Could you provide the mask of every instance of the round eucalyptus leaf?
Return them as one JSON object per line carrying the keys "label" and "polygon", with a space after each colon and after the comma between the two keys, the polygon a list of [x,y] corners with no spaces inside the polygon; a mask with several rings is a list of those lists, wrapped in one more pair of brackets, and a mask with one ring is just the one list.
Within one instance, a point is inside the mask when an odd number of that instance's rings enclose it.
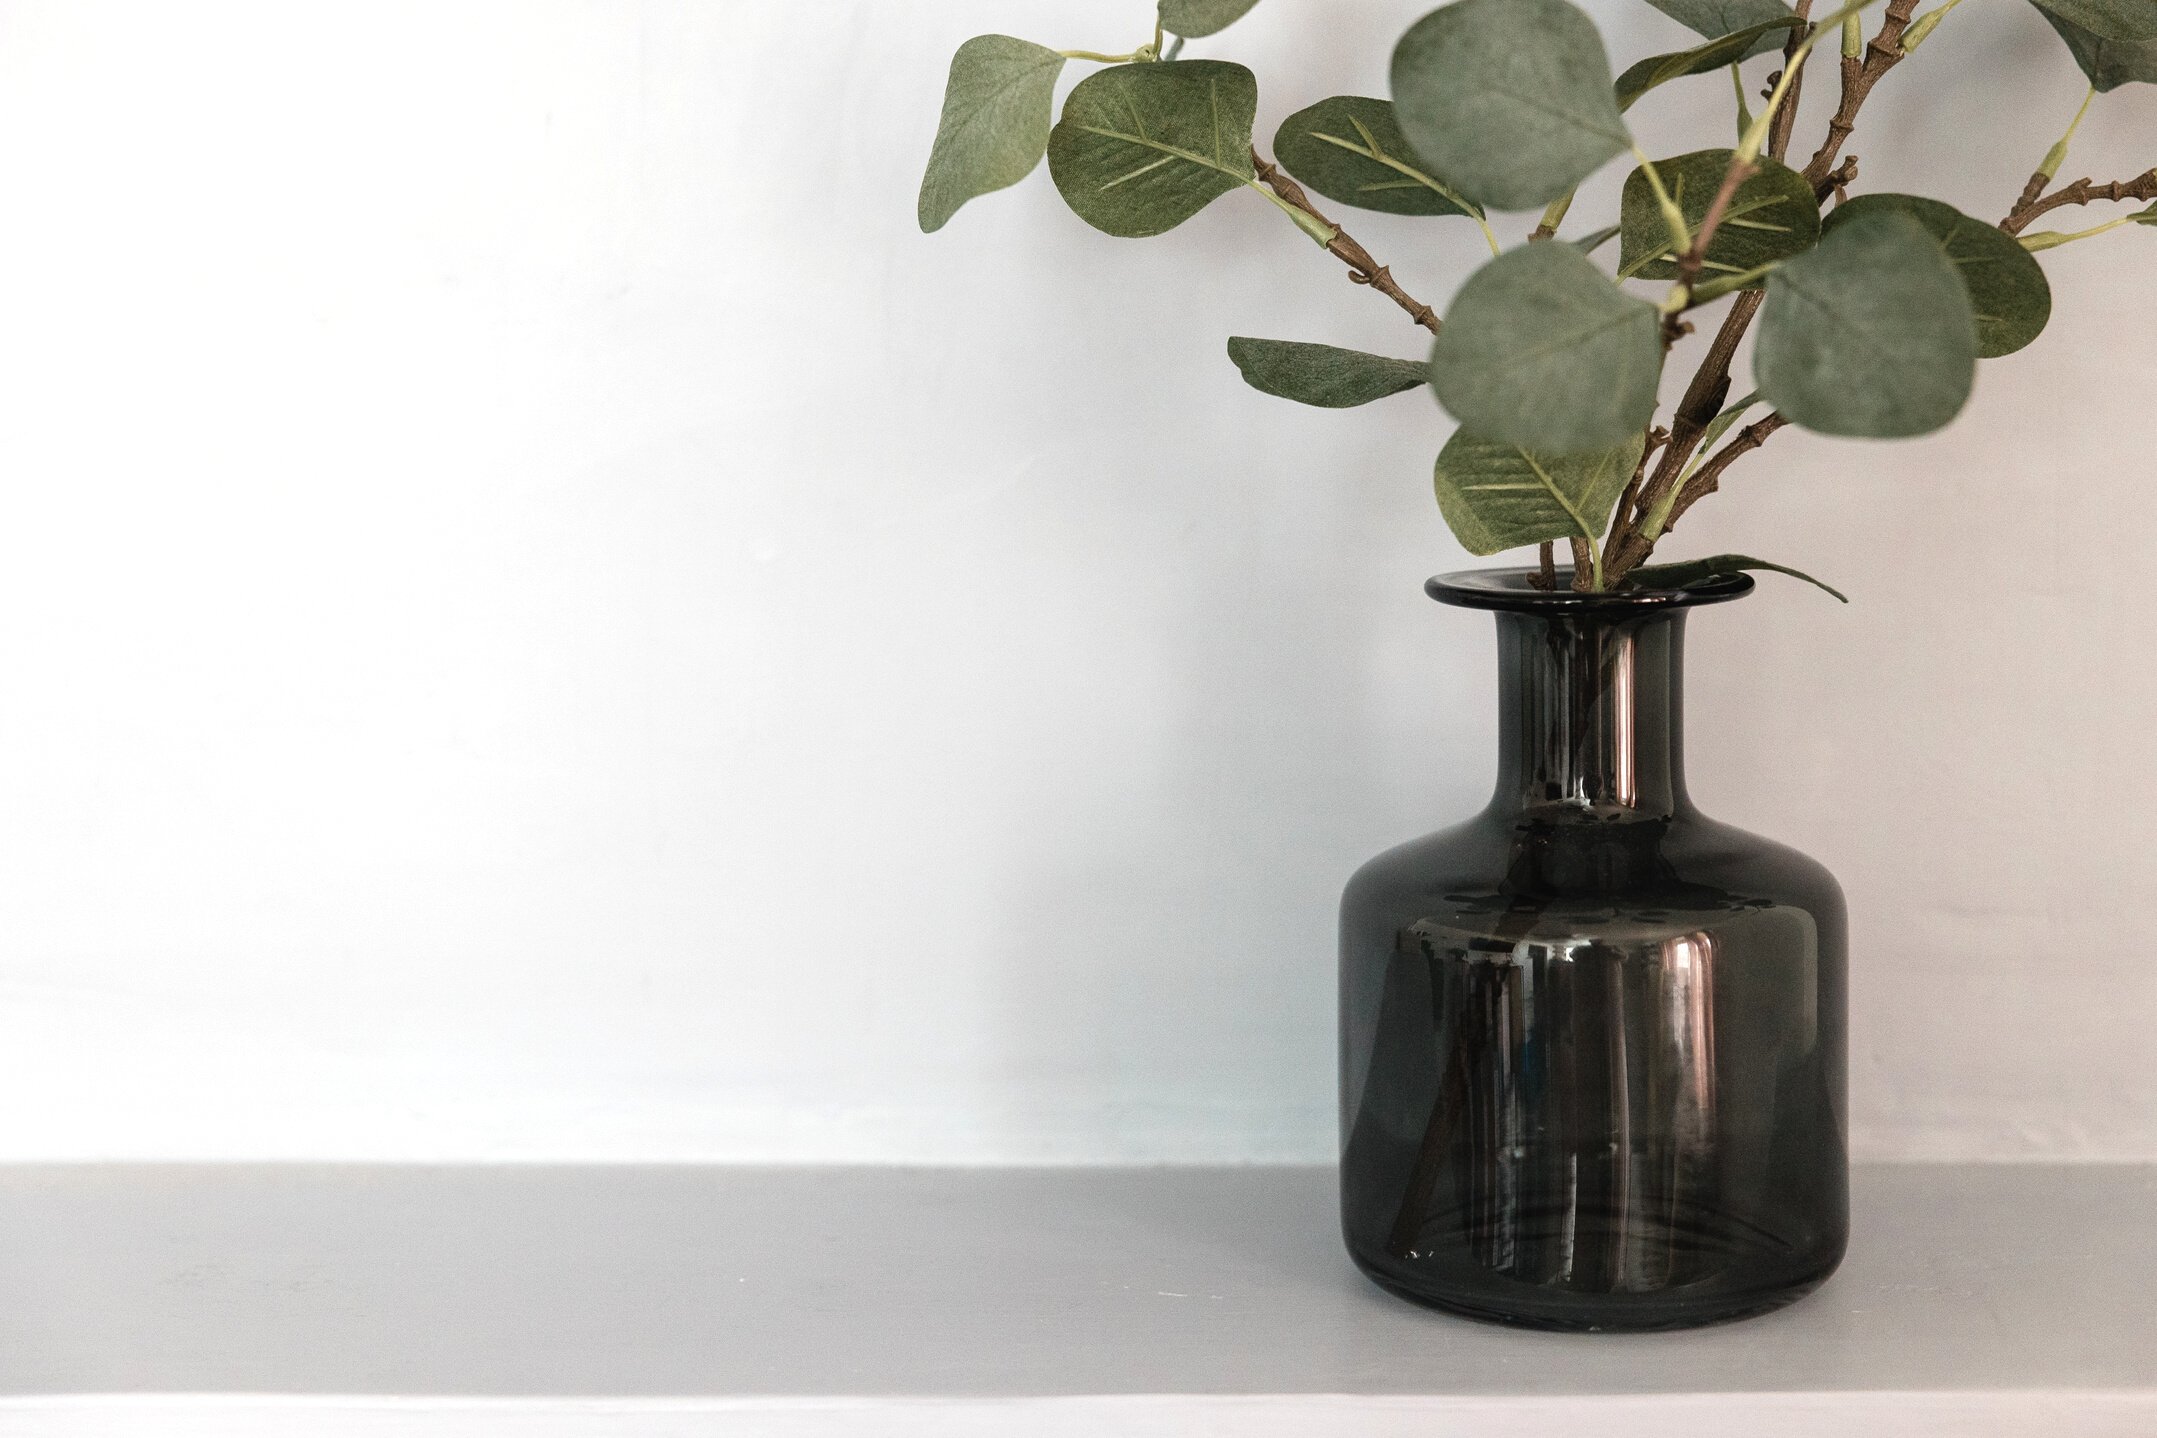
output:
{"label": "round eucalyptus leaf", "polygon": [[2049,322],[2053,302],[2049,282],[2039,262],[2012,237],[1939,201],[1911,195],[1869,194],[1853,198],[1828,215],[1826,230],[1830,233],[1866,215],[1890,211],[1907,214],[1919,221],[1937,240],[1964,283],[1976,317],[1979,357],[1990,358],[2011,354],[2033,342]]}
{"label": "round eucalyptus leaf", "polygon": [[[1702,278],[1740,274],[1805,251],[1817,243],[1823,227],[1813,187],[1799,173],[1765,155],[1757,161],[1758,171],[1739,186],[1705,252]],[[1620,277],[1660,280],[1676,276],[1674,241],[1644,169],[1636,169],[1626,181],[1621,200]],[[1684,215],[1689,230],[1696,235],[1728,171],[1734,152],[1722,149],[1702,151],[1656,162],[1657,173]]]}
{"label": "round eucalyptus leaf", "polygon": [[1402,135],[1391,101],[1338,95],[1288,117],[1275,136],[1274,148],[1277,160],[1308,189],[1345,204],[1392,214],[1424,216],[1480,214],[1453,186],[1426,171]]}
{"label": "round eucalyptus leaf", "polygon": [[1162,27],[1169,33],[1189,38],[1203,38],[1223,30],[1254,8],[1258,0],[1160,0],[1159,14]]}
{"label": "round eucalyptus leaf", "polygon": [[1769,280],[1753,367],[1761,395],[1792,421],[1816,432],[1850,437],[1897,438],[1926,434],[1947,425],[1961,411],[1973,387],[1978,349],[1975,318],[1964,283],[1931,232],[1912,215],[1889,208],[1854,217],[1834,228],[1815,249],[1784,264]]}
{"label": "round eucalyptus leaf", "polygon": [[1432,350],[1431,383],[1445,409],[1479,435],[1543,454],[1575,454],[1610,449],[1647,426],[1655,407],[1664,356],[1657,307],[1625,293],[1572,244],[1543,242],[1524,245],[1484,264],[1458,291]]}
{"label": "round eucalyptus leaf", "polygon": [[1417,155],[1469,199],[1500,210],[1530,209],[1558,199],[1632,143],[1615,100],[1608,56],[1593,21],[1566,0],[1457,0],[1421,18],[1401,39],[1392,58],[1391,90],[1401,128]]}
{"label": "round eucalyptus leaf", "polygon": [[1351,408],[1424,386],[1429,378],[1425,362],[1401,360],[1327,345],[1236,337],[1228,341],[1228,353],[1247,383],[1263,393],[1323,408]]}
{"label": "round eucalyptus leaf", "polygon": [[2078,65],[2099,92],[2108,92],[2130,82],[2157,82],[2157,4],[2149,0],[2032,0],[2066,44]]}
{"label": "round eucalyptus leaf", "polygon": [[1088,224],[1120,238],[1163,234],[1192,217],[1218,197],[1252,180],[1251,131],[1257,100],[1255,77],[1241,65],[1204,60],[1121,65],[1096,73],[1074,88],[1050,137],[1048,155],[1052,175],[1067,204]]}
{"label": "round eucalyptus leaf", "polygon": [[1055,86],[1066,60],[1059,52],[1012,37],[988,34],[962,44],[952,61],[938,130],[917,203],[918,222],[925,233],[941,229],[968,200],[1018,183],[1040,163],[1049,141]]}
{"label": "round eucalyptus leaf", "polygon": [[1622,492],[1637,468],[1645,446],[1645,435],[1635,434],[1628,443],[1600,452],[1568,456],[1539,455],[1508,443],[1481,439],[1465,429],[1456,432],[1439,453],[1434,472],[1435,491],[1442,515],[1462,547],[1482,557],[1544,540],[1600,538]]}
{"label": "round eucalyptus leaf", "polygon": [[[1790,7],[1777,0],[1647,0],[1657,9],[1703,36],[1713,38],[1727,36],[1748,28],[1787,20],[1793,15]],[[1760,36],[1745,53],[1749,56],[1782,46],[1782,37],[1778,34]]]}

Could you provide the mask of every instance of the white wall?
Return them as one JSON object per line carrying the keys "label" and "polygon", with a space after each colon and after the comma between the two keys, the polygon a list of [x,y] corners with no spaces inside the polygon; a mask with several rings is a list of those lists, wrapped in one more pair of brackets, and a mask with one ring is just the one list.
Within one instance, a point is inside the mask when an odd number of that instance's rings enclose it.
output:
{"label": "white wall", "polygon": [[[1333,902],[1364,856],[1481,802],[1492,734],[1488,622],[1428,604],[1420,579],[1462,564],[1427,491],[1443,417],[1415,399],[1349,415],[1298,410],[1244,391],[1220,354],[1224,335],[1251,331],[1417,353],[1417,333],[1250,196],[1149,244],[1106,240],[1063,213],[1044,176],[920,237],[912,205],[949,51],[990,28],[1089,49],[1137,43],[1148,7],[1053,0],[53,4],[0,6],[0,1158],[1313,1159],[1330,1154]],[[1739,547],[1814,569],[1854,591],[1848,611],[1786,584],[1695,624],[1694,786],[1710,810],[1804,846],[1841,872],[1856,915],[1855,1139],[1866,1155],[2157,1158],[2152,586],[2156,557],[2157,233],[2131,231],[2048,257],[2061,305],[2038,349],[1987,367],[1975,411],[1941,439],[1889,447],[1784,436],[1684,528],[1683,552]],[[1883,91],[1856,142],[1867,177],[1998,213],[2081,96],[2079,79],[2025,5],[1969,5]],[[1206,50],[1255,65],[1265,126],[1326,92],[1382,90],[1385,55],[1422,0],[1274,0]],[[1478,255],[1473,229],[1359,216],[1357,233],[1439,304]],[[2072,167],[2105,179],[2149,166],[2157,95],[2101,104]],[[1727,94],[1712,80],[1654,97],[1637,114],[1651,150],[1719,139]],[[1638,0],[1600,0],[1621,56],[1683,39]],[[1576,213],[1609,205],[1617,166]]]}

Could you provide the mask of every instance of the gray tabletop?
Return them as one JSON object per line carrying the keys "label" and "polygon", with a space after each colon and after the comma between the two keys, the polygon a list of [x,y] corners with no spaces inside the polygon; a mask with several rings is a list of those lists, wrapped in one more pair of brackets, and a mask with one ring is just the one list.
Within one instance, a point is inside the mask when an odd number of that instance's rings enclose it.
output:
{"label": "gray tabletop", "polygon": [[511,1396],[1025,1396],[1171,1393],[1561,1395],[1644,1393],[2157,1389],[2157,1168],[1887,1167],[1859,1170],[1851,1259],[1830,1286],[1792,1309],[1737,1325],[1671,1336],[1565,1336],[1515,1331],[1429,1314],[1376,1291],[1350,1269],[1335,1240],[1331,1172],[1311,1169],[995,1170],[616,1168],[108,1167],[0,1169],[0,1394],[218,1392]]}

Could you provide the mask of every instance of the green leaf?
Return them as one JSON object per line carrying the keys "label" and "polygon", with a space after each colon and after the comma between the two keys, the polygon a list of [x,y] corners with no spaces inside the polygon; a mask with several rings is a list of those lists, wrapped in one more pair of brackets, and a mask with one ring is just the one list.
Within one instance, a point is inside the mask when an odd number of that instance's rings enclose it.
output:
{"label": "green leaf", "polygon": [[1461,429],[1443,446],[1434,471],[1437,498],[1445,521],[1464,548],[1479,557],[1546,540],[1599,538],[1606,530],[1611,511],[1636,470],[1645,446],[1645,435],[1634,435],[1627,444],[1598,453],[1559,457],[1535,454],[1510,444],[1482,439]]}
{"label": "green leaf", "polygon": [[1720,70],[1776,44],[1790,32],[1807,29],[1806,21],[1787,13],[1780,17],[1746,27],[1685,51],[1649,57],[1628,68],[1615,83],[1615,93],[1621,113],[1649,91],[1674,79]]}
{"label": "green leaf", "polygon": [[1761,397],[1757,390],[1731,403],[1712,420],[1704,432],[1697,448],[1699,455],[1706,456],[1726,433],[1743,417],[1746,412],[1760,402]]}
{"label": "green leaf", "polygon": [[1590,254],[1621,233],[1622,226],[1612,225],[1595,231],[1568,242],[1585,254]]}
{"label": "green leaf", "polygon": [[1614,98],[1608,57],[1593,21],[1566,0],[1457,0],[1423,17],[1403,36],[1392,57],[1391,86],[1401,128],[1418,156],[1469,198],[1506,211],[1536,208],[1558,199],[1632,143]]}
{"label": "green leaf", "polygon": [[1252,181],[1251,130],[1257,99],[1255,77],[1243,66],[1217,61],[1126,64],[1098,72],[1074,88],[1050,139],[1048,154],[1052,175],[1067,204],[1086,222],[1119,238],[1162,234],[1194,216],[1219,196]]}
{"label": "green leaf", "polygon": [[[1712,38],[1730,35],[1749,28],[1783,20],[1791,15],[1791,8],[1777,0],[1647,0],[1657,9],[1703,36]],[[1748,54],[1757,54],[1771,48],[1779,48],[1780,40],[1762,37]]]}
{"label": "green leaf", "polygon": [[[1808,250],[1820,239],[1821,221],[1813,188],[1799,173],[1764,155],[1758,162],[1759,172],[1740,185],[1706,251],[1703,278],[1740,274]],[[1645,171],[1637,168],[1626,181],[1621,202],[1620,278],[1669,279],[1676,275],[1673,240]],[[1725,177],[1734,153],[1729,150],[1707,150],[1656,162],[1657,171],[1695,236]]]}
{"label": "green leaf", "polygon": [[2157,7],[2148,0],[2032,0],[2067,45],[2076,62],[2097,90],[2105,93],[2131,82],[2157,82]]}
{"label": "green leaf", "polygon": [[1049,140],[1055,86],[1066,60],[1059,52],[1006,36],[988,34],[962,44],[952,61],[937,134],[916,207],[921,230],[931,233],[943,227],[966,201],[1012,185],[1025,178],[1041,160]]}
{"label": "green leaf", "polygon": [[2134,223],[2147,226],[2157,226],[2157,203],[2144,210],[2133,213],[2129,218]]}
{"label": "green leaf", "polygon": [[1238,337],[1228,340],[1228,353],[1247,383],[1263,393],[1323,408],[1350,408],[1423,386],[1429,380],[1427,363],[1401,360],[1325,345]]}
{"label": "green leaf", "polygon": [[1481,211],[1446,182],[1430,174],[1408,146],[1389,100],[1337,95],[1292,115],[1280,128],[1273,143],[1278,161],[1306,187],[1341,203],[1392,214],[1424,216],[1453,215],[1479,216]]}
{"label": "green leaf", "polygon": [[1577,249],[1567,244],[1529,243],[1486,263],[1459,289],[1433,348],[1430,379],[1442,403],[1461,422],[1483,436],[1544,454],[1576,454],[1610,449],[1645,428],[1653,414],[1664,353],[1657,307],[1627,294]]}
{"label": "green leaf", "polygon": [[1762,395],[1792,421],[1820,433],[1888,439],[1923,434],[1945,426],[1960,412],[1973,386],[1977,352],[1976,322],[1967,289],[1932,234],[1908,213],[1884,210],[1850,219],[1825,238],[1816,249],[1787,263],[1770,278],[1753,368]]}
{"label": "green leaf", "polygon": [[1828,233],[1861,216],[1891,210],[1911,215],[1935,237],[1963,280],[1976,317],[1979,356],[1986,359],[2012,353],[2030,344],[2044,329],[2051,315],[2052,295],[2043,268],[2014,238],[1941,202],[1917,196],[1889,194],[1861,195],[1838,207],[1826,220]]}
{"label": "green leaf", "polygon": [[1703,559],[1639,567],[1626,577],[1626,583],[1633,587],[1653,589],[1680,589],[1712,579],[1746,571],[1766,571],[1790,576],[1817,587],[1847,605],[1847,596],[1816,578],[1796,569],[1744,555],[1726,554]]}
{"label": "green leaf", "polygon": [[1189,38],[1203,38],[1223,30],[1253,9],[1258,0],[1160,0],[1159,13],[1162,26],[1167,32]]}

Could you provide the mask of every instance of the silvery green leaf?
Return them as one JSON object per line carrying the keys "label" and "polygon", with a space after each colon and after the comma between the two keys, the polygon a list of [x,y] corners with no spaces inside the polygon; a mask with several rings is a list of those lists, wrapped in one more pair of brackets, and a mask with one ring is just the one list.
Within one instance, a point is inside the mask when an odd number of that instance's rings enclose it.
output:
{"label": "silvery green leaf", "polygon": [[1745,413],[1760,402],[1761,396],[1755,391],[1731,403],[1712,420],[1704,432],[1697,447],[1699,454],[1706,455],[1733,426],[1742,419]]}
{"label": "silvery green leaf", "polygon": [[1457,0],[1423,17],[1403,37],[1392,56],[1391,89],[1402,131],[1421,160],[1471,200],[1493,208],[1515,210],[1539,207],[1559,198],[1632,143],[1614,98],[1609,60],[1593,21],[1566,0]]}
{"label": "silvery green leaf", "polygon": [[1447,410],[1480,436],[1542,454],[1576,454],[1611,449],[1646,427],[1654,410],[1664,355],[1657,307],[1627,294],[1575,247],[1566,244],[1530,243],[1487,262],[1459,289],[1433,348],[1430,379]]}
{"label": "silvery green leaf", "polygon": [[1612,225],[1597,230],[1568,242],[1585,254],[1592,254],[1604,244],[1621,233],[1622,225]]}
{"label": "silvery green leaf", "polygon": [[[1647,0],[1653,7],[1703,36],[1714,38],[1784,19],[1791,15],[1790,7],[1777,0]],[[1752,54],[1780,46],[1780,40],[1767,36],[1756,42]]]}
{"label": "silvery green leaf", "polygon": [[1599,453],[1559,457],[1536,454],[1507,443],[1478,438],[1465,429],[1457,432],[1442,449],[1434,469],[1435,490],[1444,520],[1465,549],[1479,557],[1546,540],[1599,538],[1605,531],[1613,508],[1638,466],[1645,444],[1644,435],[1634,435],[1628,443]]}
{"label": "silvery green leaf", "polygon": [[2149,0],[2032,0],[2068,47],[2076,62],[2097,90],[2105,93],[2131,82],[2157,82],[2157,4]]}
{"label": "silvery green leaf", "polygon": [[1725,554],[1708,558],[1639,567],[1627,576],[1626,583],[1632,587],[1655,589],[1679,589],[1708,580],[1747,571],[1768,571],[1799,579],[1820,589],[1845,604],[1849,602],[1847,596],[1816,578],[1796,569],[1745,555]]}
{"label": "silvery green leaf", "polygon": [[1276,159],[1307,188],[1342,203],[1387,213],[1422,216],[1480,214],[1453,186],[1426,170],[1401,133],[1392,103],[1381,99],[1337,95],[1288,117],[1274,137]]}
{"label": "silvery green leaf", "polygon": [[1915,436],[1942,428],[1961,411],[1973,387],[1978,350],[1976,323],[1967,288],[1933,235],[1912,215],[1889,208],[1854,217],[1834,229],[1815,249],[1784,264],[1769,280],[1753,367],[1761,394],[1791,421],[1818,432],[1851,437],[1890,438]]}
{"label": "silvery green leaf", "polygon": [[1941,202],[1911,195],[1869,194],[1856,197],[1834,210],[1825,224],[1829,232],[1864,215],[1891,209],[1917,219],[1937,240],[1963,280],[1975,313],[1980,358],[2010,355],[2031,343],[2047,325],[2053,304],[2049,284],[2041,265],[2014,238]]}
{"label": "silvery green leaf", "polygon": [[1054,180],[1069,206],[1089,224],[1120,238],[1159,235],[1183,223],[1220,196],[1252,180],[1251,128],[1257,104],[1256,80],[1247,68],[1225,62],[1203,60],[1122,65],[1098,72],[1073,89],[1049,141],[1049,163]]}
{"label": "silvery green leaf", "polygon": [[938,131],[919,195],[917,214],[923,232],[938,231],[969,199],[1018,183],[1042,160],[1050,134],[1054,88],[1066,60],[1059,52],[1007,36],[989,35],[967,40],[952,60]]}
{"label": "silvery green leaf", "polygon": [[1254,8],[1258,0],[1160,0],[1159,15],[1163,28],[1171,34],[1191,38],[1201,38],[1212,35],[1226,28]]}
{"label": "silvery green leaf", "polygon": [[1326,345],[1238,337],[1228,340],[1228,353],[1248,384],[1264,393],[1318,407],[1351,408],[1426,385],[1429,371],[1425,362],[1400,360]]}
{"label": "silvery green leaf", "polygon": [[[1741,274],[1809,249],[1820,238],[1821,220],[1813,188],[1799,173],[1764,155],[1757,161],[1758,171],[1740,186],[1710,242],[1703,267],[1703,278]],[[1618,273],[1621,278],[1668,279],[1675,277],[1674,241],[1644,170],[1636,169],[1626,182],[1621,199],[1622,238]],[[1707,150],[1655,162],[1658,175],[1682,211],[1689,230],[1696,234],[1728,171],[1733,151]]]}
{"label": "silvery green leaf", "polygon": [[1615,92],[1620,111],[1626,110],[1650,90],[1677,78],[1717,71],[1779,43],[1789,32],[1805,30],[1806,22],[1791,14],[1756,24],[1684,51],[1650,57],[1628,68],[1615,82]]}

